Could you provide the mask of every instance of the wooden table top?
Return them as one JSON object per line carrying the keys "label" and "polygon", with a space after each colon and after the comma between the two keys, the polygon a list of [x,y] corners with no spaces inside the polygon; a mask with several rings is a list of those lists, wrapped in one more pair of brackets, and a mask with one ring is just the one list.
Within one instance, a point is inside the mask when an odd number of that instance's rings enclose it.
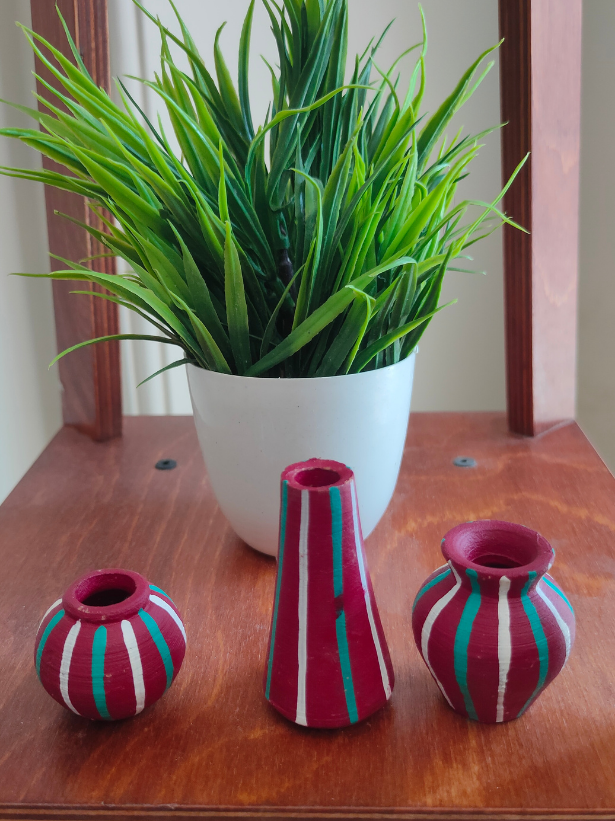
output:
{"label": "wooden table top", "polygon": [[[265,702],[261,687],[275,577],[275,562],[247,548],[231,531],[213,499],[190,418],[127,418],[124,438],[100,445],[65,427],[0,509],[0,626],[0,819],[146,818],[150,821],[226,816],[372,818],[615,818],[615,481],[574,423],[532,440],[508,435],[502,414],[413,414],[398,489],[386,515],[366,545],[374,586],[396,673],[396,685],[390,705],[364,723],[341,731],[319,731],[296,727],[281,717]],[[445,704],[414,646],[410,622],[411,603],[422,580],[441,563],[440,540],[459,521],[493,517],[522,523],[543,533],[558,551],[552,572],[573,602],[577,616],[577,639],[567,668],[523,718],[504,725],[481,725],[459,718]],[[88,722],[66,711],[48,697],[37,680],[32,659],[34,638],[41,615],[71,581],[88,569],[118,565],[138,571],[170,593],[184,615],[189,647],[178,681],[158,704],[134,719],[113,724]],[[159,458],[176,458],[179,467],[164,473],[153,468]],[[472,456],[479,465],[471,469],[452,466],[455,456]]]}

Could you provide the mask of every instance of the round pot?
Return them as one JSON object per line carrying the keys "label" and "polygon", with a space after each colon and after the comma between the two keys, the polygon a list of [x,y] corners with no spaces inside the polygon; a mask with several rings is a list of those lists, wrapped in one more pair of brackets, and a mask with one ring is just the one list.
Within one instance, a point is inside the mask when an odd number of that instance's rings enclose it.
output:
{"label": "round pot", "polygon": [[40,680],[47,692],[60,704],[78,715],[95,720],[117,720],[136,715],[159,699],[170,686],[180,669],[185,653],[186,635],[179,613],[168,595],[135,572],[118,569],[107,569],[88,573],[70,586],[61,598],[54,602],[44,615],[38,630],[35,647],[35,667]]}
{"label": "round pot", "polygon": [[437,685],[451,707],[465,717],[487,723],[498,723],[520,717],[560,672],[568,658],[575,636],[575,620],[572,606],[560,588],[547,572],[554,561],[554,551],[546,539],[536,532],[517,524],[498,521],[477,521],[459,525],[447,533],[442,543],[442,552],[448,564],[432,573],[422,586],[414,602],[412,621],[416,644]]}
{"label": "round pot", "polygon": [[223,512],[238,536],[255,549],[273,556],[277,555],[279,516],[279,484],[282,471],[289,465],[314,458],[332,459],[348,466],[354,471],[365,538],[371,533],[384,513],[394,492],[402,457],[409,416],[415,358],[414,354],[398,364],[365,373],[322,378],[280,379],[239,377],[212,372],[189,365],[187,371],[197,432],[214,494]]}

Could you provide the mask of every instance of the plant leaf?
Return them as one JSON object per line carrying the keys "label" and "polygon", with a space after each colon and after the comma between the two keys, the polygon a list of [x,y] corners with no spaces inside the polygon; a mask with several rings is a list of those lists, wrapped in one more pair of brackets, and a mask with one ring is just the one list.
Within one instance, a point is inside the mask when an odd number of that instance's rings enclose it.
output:
{"label": "plant leaf", "polygon": [[249,334],[248,313],[240,261],[233,239],[230,222],[227,221],[224,251],[225,267],[225,295],[229,336],[236,367],[240,376],[246,373],[252,364]]}

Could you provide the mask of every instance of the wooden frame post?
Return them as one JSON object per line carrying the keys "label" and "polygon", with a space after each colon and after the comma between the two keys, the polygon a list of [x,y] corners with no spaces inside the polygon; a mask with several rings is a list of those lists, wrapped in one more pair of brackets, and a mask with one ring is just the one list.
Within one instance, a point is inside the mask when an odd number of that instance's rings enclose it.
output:
{"label": "wooden frame post", "polygon": [[528,236],[505,225],[504,234],[508,417],[511,431],[531,436],[575,415],[580,124],[582,0],[499,0],[500,34],[505,40],[500,51],[501,102],[502,120],[507,124],[502,131],[502,168],[505,181],[527,152],[531,157],[505,198],[505,211],[531,232]]}
{"label": "wooden frame post", "polygon": [[[63,416],[65,424],[74,425],[100,442],[121,435],[122,415],[119,341],[91,346],[72,353],[59,363],[63,394]],[[119,333],[118,306],[106,300],[69,294],[76,287],[74,282],[53,282],[53,289],[58,349],[62,350],[87,339]],[[80,50],[83,59],[95,82],[108,90],[110,85],[107,7],[107,0],[57,0],[57,4]],[[46,186],[46,203],[50,253],[73,260],[85,259],[105,251],[84,229],[56,215],[56,210],[85,223],[95,225],[100,222],[81,197]],[[32,28],[72,59],[63,29],[52,0],[31,0]],[[90,263],[99,271],[115,274],[115,259],[103,258]],[[36,71],[48,82],[57,86],[57,81],[37,60]],[[42,97],[58,102],[39,82],[38,92]],[[101,290],[91,283],[79,283],[79,290]],[[67,267],[51,258],[52,270]],[[44,167],[53,169],[56,164],[44,158]]]}

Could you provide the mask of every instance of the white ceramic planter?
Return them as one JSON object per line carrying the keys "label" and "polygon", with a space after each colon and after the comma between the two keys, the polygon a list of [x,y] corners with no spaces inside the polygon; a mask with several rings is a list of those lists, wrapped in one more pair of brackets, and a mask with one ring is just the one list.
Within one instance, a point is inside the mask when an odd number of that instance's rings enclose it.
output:
{"label": "white ceramic planter", "polygon": [[359,374],[324,378],[286,379],[247,378],[211,372],[189,365],[187,371],[197,432],[214,493],[221,508],[237,535],[253,548],[270,555],[277,555],[279,516],[279,485],[281,472],[290,464],[316,457],[343,462],[354,470],[364,536],[371,533],[386,510],[395,489],[408,425],[415,358],[414,354],[396,365]]}

